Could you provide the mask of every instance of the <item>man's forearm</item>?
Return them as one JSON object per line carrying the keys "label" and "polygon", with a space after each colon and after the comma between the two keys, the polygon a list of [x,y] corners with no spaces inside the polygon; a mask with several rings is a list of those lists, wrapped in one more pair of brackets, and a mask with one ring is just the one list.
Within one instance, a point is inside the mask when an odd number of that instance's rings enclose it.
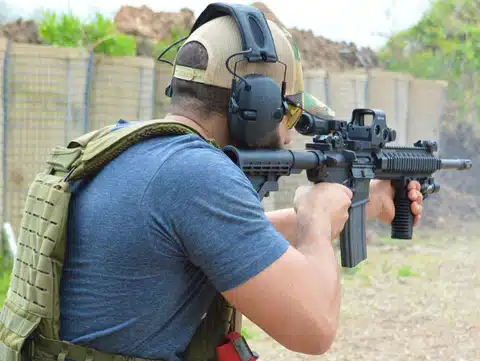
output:
{"label": "man's forearm", "polygon": [[266,212],[267,217],[278,232],[282,234],[285,239],[287,239],[292,246],[295,247],[296,241],[297,222],[296,213],[293,208],[287,208],[289,209],[284,209]]}

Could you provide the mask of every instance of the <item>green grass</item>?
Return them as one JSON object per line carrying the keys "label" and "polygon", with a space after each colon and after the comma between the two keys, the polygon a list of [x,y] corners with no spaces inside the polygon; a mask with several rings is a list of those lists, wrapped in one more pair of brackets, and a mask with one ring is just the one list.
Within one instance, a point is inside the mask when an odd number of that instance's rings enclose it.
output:
{"label": "green grass", "polygon": [[397,276],[400,277],[418,277],[419,275],[418,273],[414,271],[412,267],[408,265],[404,266],[401,266],[397,271]]}
{"label": "green grass", "polygon": [[242,336],[247,340],[256,338],[259,334],[248,327],[242,327],[241,332]]}
{"label": "green grass", "polygon": [[0,306],[4,304],[3,303],[7,293],[9,287],[11,270],[12,266],[12,262],[11,261],[3,260],[0,256]]}

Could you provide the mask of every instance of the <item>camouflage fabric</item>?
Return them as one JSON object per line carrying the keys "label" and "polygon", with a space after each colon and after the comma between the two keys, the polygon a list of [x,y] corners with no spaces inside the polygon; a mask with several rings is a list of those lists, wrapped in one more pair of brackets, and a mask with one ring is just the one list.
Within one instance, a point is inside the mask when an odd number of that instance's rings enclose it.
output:
{"label": "camouflage fabric", "polygon": [[[296,107],[312,115],[321,119],[330,119],[335,116],[335,112],[325,104],[316,98],[312,95],[306,92],[301,92],[294,95],[287,95],[286,99],[289,105],[289,106]],[[302,112],[298,112],[298,116],[299,118]]]}
{"label": "camouflage fabric", "polygon": [[323,102],[304,90],[304,81],[302,65],[300,53],[295,41],[290,33],[285,28],[280,27],[291,46],[295,61],[295,67],[296,77],[295,75],[294,94],[286,94],[286,99],[289,106],[289,111],[291,116],[288,123],[288,128],[293,128],[300,117],[303,111],[307,112],[316,117],[323,119],[328,119],[335,116],[335,112]]}

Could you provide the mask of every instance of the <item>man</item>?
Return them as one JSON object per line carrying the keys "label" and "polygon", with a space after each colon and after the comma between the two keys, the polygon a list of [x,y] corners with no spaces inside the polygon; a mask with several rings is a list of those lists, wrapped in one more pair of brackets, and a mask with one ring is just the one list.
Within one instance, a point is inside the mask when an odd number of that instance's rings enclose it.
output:
{"label": "man", "polygon": [[[242,49],[238,30],[230,15],[213,20],[198,28],[183,45],[176,58],[175,77],[172,82],[172,110],[166,119],[190,126],[200,134],[158,137],[135,144],[112,161],[94,178],[73,185],[67,250],[61,289],[61,339],[112,353],[172,361],[179,360],[217,291],[236,308],[288,349],[307,354],[322,354],[330,348],[337,330],[340,301],[339,273],[332,242],[340,233],[347,219],[352,193],[348,188],[337,184],[321,184],[300,188],[295,197],[294,208],[266,213],[248,179],[220,150],[201,138],[212,139],[221,147],[231,143],[226,115],[232,76],[225,67],[226,57]],[[279,59],[287,65],[287,94],[296,97],[303,91],[301,66],[298,55],[286,32],[269,21]],[[371,186],[371,197],[367,212],[368,217],[390,222],[394,216],[393,191],[390,183],[374,181]],[[302,110],[292,107],[279,125],[277,138],[262,145],[282,147],[289,142],[290,131]],[[242,64],[237,70],[243,74],[256,72],[271,76],[280,84],[284,77],[277,64]],[[422,199],[418,183],[412,183],[410,194],[416,224],[420,220]],[[303,99],[310,99],[310,108],[330,112],[325,105],[304,94]]]}

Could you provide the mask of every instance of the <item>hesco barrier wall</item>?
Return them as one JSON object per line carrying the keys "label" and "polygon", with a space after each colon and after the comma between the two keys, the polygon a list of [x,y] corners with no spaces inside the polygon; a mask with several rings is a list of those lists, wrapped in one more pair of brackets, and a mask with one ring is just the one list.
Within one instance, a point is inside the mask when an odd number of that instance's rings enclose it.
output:
{"label": "hesco barrier wall", "polygon": [[[51,148],[85,132],[116,122],[120,118],[128,120],[144,120],[161,117],[167,112],[168,98],[163,94],[170,79],[171,67],[149,58],[127,57],[116,58],[88,53],[86,49],[73,49],[13,43],[0,38],[0,75],[2,80],[0,88],[2,103],[0,107],[0,200],[0,222],[9,221],[16,232],[20,222],[27,189],[35,174],[42,169],[46,155]],[[397,130],[397,144],[412,144],[419,139],[438,139],[438,131],[442,113],[446,86],[445,82],[418,80],[404,74],[384,72],[379,70],[338,73],[318,69],[305,72],[305,82],[307,90],[331,106],[339,117],[349,119],[354,107],[371,107],[385,109],[389,126]],[[291,206],[296,187],[307,182],[303,174],[282,179],[279,192],[273,193],[264,201],[267,211]],[[302,150],[308,138],[296,135],[291,147]]]}

